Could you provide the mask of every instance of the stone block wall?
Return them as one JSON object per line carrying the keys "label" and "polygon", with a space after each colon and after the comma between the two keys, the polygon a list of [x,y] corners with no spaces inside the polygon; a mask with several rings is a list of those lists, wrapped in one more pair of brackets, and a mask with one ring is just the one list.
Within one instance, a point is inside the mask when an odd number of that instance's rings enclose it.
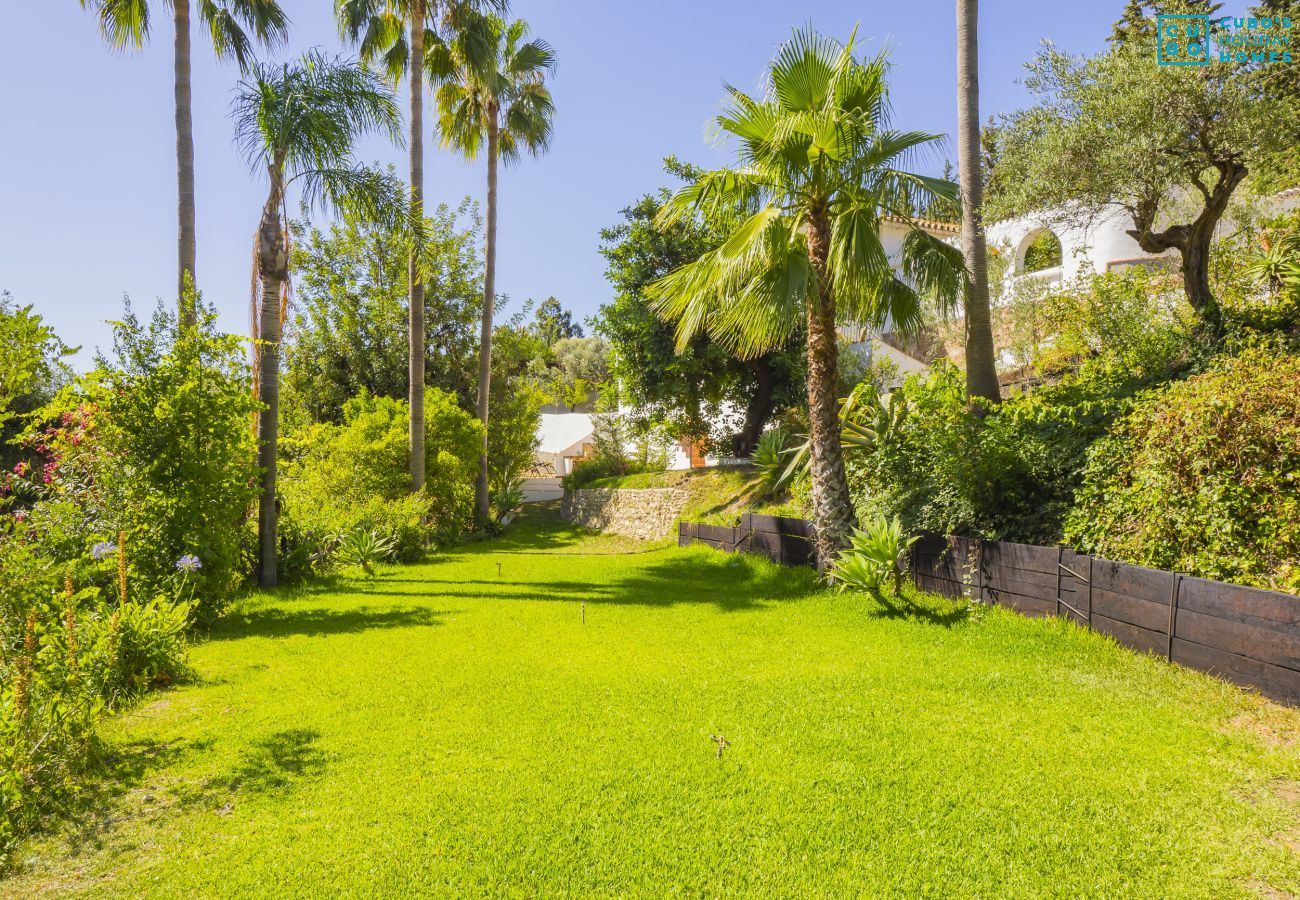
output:
{"label": "stone block wall", "polygon": [[562,515],[567,521],[584,527],[645,540],[659,540],[672,533],[687,499],[686,491],[675,488],[648,488],[644,489],[583,489],[566,491],[562,507]]}

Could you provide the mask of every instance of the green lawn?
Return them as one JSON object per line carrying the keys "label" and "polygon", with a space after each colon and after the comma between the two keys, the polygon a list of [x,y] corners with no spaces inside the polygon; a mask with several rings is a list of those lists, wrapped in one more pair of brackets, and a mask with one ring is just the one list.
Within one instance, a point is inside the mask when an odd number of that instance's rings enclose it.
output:
{"label": "green lawn", "polygon": [[[583,534],[544,521],[523,524],[503,540],[445,552],[428,564],[385,571],[379,579],[250,599],[192,654],[197,679],[106,725],[112,774],[80,816],[30,843],[0,894],[116,896],[703,895],[806,896],[1285,896],[1300,890],[1300,779],[1295,716],[1209,678],[1133,654],[1063,622],[1029,621],[995,609],[973,617],[946,601],[904,611],[817,589],[811,574],[697,548],[681,550]],[[731,742],[719,761],[713,734]]]}

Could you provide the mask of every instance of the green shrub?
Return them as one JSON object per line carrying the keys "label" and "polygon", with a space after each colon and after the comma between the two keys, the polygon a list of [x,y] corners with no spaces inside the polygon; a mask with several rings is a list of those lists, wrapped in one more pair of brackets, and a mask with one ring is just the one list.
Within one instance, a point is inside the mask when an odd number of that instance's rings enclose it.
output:
{"label": "green shrub", "polygon": [[185,672],[185,636],[191,610],[190,602],[159,596],[143,603],[108,600],[97,586],[71,591],[71,578],[61,591],[21,594],[7,579],[13,562],[21,556],[10,549],[27,537],[23,524],[10,521],[0,548],[0,578],[8,582],[0,604],[0,753],[0,871],[18,838],[36,824],[41,816],[74,798],[89,760],[95,721],[102,710],[126,708],[150,687],[168,683]]}
{"label": "green shrub", "polygon": [[411,494],[408,470],[408,408],[405,401],[363,394],[345,403],[343,424],[317,423],[284,440],[280,487],[283,500],[283,545],[287,577],[321,569],[344,536],[359,531],[374,531],[393,541],[395,556],[404,561],[416,561],[432,543],[453,541],[468,528],[472,517],[473,481],[481,445],[482,426],[459,407],[452,395],[432,388],[426,394],[426,435],[427,477],[424,491]]}
{"label": "green shrub", "polygon": [[1112,559],[1201,576],[1300,593],[1300,357],[1254,350],[1220,361],[1211,371],[1149,394],[1115,429],[1112,435],[1091,448],[1077,506],[1066,521],[1066,537],[1080,549]]}
{"label": "green shrub", "polygon": [[168,590],[179,557],[196,554],[203,566],[195,576],[196,617],[206,621],[216,617],[242,578],[241,531],[257,487],[250,471],[256,442],[250,426],[257,403],[250,394],[240,338],[214,333],[212,314],[205,314],[198,329],[180,330],[173,316],[160,309],[146,326],[128,310],[122,322],[114,324],[115,363],[101,358],[97,369],[65,388],[34,419],[23,439],[43,463],[26,474],[34,496],[76,508],[81,522],[71,528],[69,545],[52,554],[54,559],[70,560],[87,553],[92,543],[126,534],[132,578],[147,595]]}

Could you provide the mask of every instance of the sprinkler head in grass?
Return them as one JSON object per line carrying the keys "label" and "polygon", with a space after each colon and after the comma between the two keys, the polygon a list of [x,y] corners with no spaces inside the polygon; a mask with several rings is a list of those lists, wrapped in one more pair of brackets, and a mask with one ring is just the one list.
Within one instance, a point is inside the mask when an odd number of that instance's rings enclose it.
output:
{"label": "sprinkler head in grass", "polygon": [[714,741],[717,745],[716,759],[721,760],[725,749],[731,745],[731,742],[721,734],[710,735],[710,740]]}

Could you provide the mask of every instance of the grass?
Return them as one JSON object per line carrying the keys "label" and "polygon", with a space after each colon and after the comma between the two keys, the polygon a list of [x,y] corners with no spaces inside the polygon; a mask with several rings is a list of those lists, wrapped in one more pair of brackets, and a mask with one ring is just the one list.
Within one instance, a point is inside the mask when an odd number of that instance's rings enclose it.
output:
{"label": "grass", "polygon": [[[385,570],[379,578],[249,598],[191,653],[197,679],[106,725],[105,781],[80,815],[27,844],[14,877],[0,884],[4,896],[276,896],[832,895],[1230,897],[1300,892],[1296,716],[1207,677],[1131,653],[1063,621],[1033,621],[934,599],[896,606],[819,589],[809,571],[779,569],[760,560],[586,534],[535,518],[500,540],[449,551],[425,565]],[[713,734],[730,742],[719,760]]]}
{"label": "grass", "polygon": [[687,491],[687,501],[681,515],[683,521],[722,525],[734,525],[743,511],[776,515],[805,516],[787,497],[767,498],[761,495],[760,477],[751,466],[729,466],[689,470],[676,470],[609,477],[597,480],[586,486],[593,488],[653,488],[674,487]]}

